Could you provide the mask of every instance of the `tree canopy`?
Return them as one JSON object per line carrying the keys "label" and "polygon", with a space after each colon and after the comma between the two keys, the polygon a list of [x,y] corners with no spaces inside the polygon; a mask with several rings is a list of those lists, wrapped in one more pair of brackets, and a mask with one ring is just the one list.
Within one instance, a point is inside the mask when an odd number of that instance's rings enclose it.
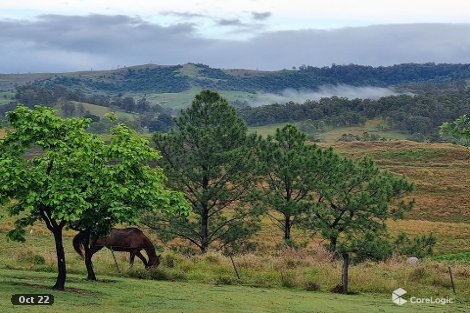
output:
{"label": "tree canopy", "polygon": [[260,159],[262,162],[265,183],[261,184],[262,194],[262,203],[271,209],[280,213],[281,217],[271,214],[268,210],[268,215],[284,233],[284,239],[287,244],[291,244],[291,228],[301,222],[309,208],[308,202],[317,175],[311,173],[312,169],[318,171],[316,167],[318,162],[318,156],[316,146],[306,144],[306,136],[302,133],[293,125],[286,125],[285,127],[276,130],[275,136],[268,136],[261,146],[260,151]]}
{"label": "tree canopy", "polygon": [[470,118],[466,115],[462,115],[452,122],[447,122],[443,123],[440,127],[440,133],[446,140],[464,145],[470,145]]}
{"label": "tree canopy", "polygon": [[146,217],[143,222],[166,238],[179,237],[188,240],[198,247],[202,252],[206,252],[210,244],[217,241],[225,245],[247,237],[257,229],[256,212],[244,203],[258,182],[259,163],[257,159],[256,148],[259,140],[257,136],[247,134],[247,127],[237,115],[235,110],[217,93],[205,90],[196,96],[191,106],[181,112],[181,116],[175,120],[177,126],[166,134],[156,133],[154,139],[157,148],[162,154],[161,164],[168,176],[170,185],[175,189],[183,191],[187,200],[191,205],[192,214],[188,217]]}
{"label": "tree canopy", "polygon": [[16,110],[9,112],[7,117],[8,127],[7,134],[0,142],[0,197],[1,203],[9,206],[10,215],[22,215],[15,223],[15,229],[9,232],[9,238],[17,240],[24,240],[25,228],[41,219],[54,236],[59,271],[55,288],[64,289],[66,274],[66,266],[62,238],[63,228],[67,226],[80,230],[89,230],[91,238],[106,234],[115,223],[135,223],[140,210],[159,208],[170,213],[184,207],[184,204],[169,207],[181,199],[180,194],[167,191],[164,186],[165,177],[160,169],[150,167],[147,162],[158,157],[157,152],[150,148],[147,141],[137,136],[135,132],[122,125],[116,127],[110,144],[106,145],[101,138],[86,131],[90,120],[80,118],[64,119],[55,115],[52,109],[40,106],[30,109],[20,105]]}

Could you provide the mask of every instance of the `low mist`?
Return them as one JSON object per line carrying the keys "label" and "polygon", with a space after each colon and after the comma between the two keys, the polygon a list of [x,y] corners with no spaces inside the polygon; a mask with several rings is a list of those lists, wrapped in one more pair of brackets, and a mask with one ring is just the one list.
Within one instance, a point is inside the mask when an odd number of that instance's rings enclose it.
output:
{"label": "low mist", "polygon": [[304,90],[286,89],[279,94],[268,93],[259,95],[255,101],[250,102],[250,105],[255,106],[259,106],[277,103],[286,103],[292,101],[298,103],[303,103],[307,100],[318,100],[320,99],[334,96],[352,99],[358,98],[363,99],[377,99],[382,97],[403,94],[390,88],[384,88],[368,86],[362,87],[357,87],[346,85],[339,85],[335,86],[321,86],[316,90]]}

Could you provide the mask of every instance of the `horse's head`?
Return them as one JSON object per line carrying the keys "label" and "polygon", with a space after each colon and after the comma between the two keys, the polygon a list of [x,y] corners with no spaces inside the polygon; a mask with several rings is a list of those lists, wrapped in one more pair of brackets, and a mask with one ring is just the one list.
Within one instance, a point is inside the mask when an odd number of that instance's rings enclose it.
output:
{"label": "horse's head", "polygon": [[155,257],[151,258],[149,258],[149,260],[146,266],[147,269],[154,268],[158,267],[160,263],[160,255],[156,255]]}

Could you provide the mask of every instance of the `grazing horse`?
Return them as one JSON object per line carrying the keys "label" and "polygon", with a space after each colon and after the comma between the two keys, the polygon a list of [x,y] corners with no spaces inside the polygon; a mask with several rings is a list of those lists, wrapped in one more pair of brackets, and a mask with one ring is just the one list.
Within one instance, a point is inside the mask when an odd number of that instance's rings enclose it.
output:
{"label": "grazing horse", "polygon": [[[104,247],[110,248],[114,251],[124,251],[130,253],[130,263],[132,268],[135,256],[140,257],[146,268],[157,267],[160,263],[160,256],[156,254],[155,249],[149,238],[144,235],[143,232],[136,228],[117,229],[113,228],[109,236],[98,238],[92,250],[92,255]],[[83,235],[80,231],[73,239],[73,245],[75,250],[83,260],[82,246],[84,241]],[[140,251],[145,250],[148,256],[149,260],[147,261]]]}

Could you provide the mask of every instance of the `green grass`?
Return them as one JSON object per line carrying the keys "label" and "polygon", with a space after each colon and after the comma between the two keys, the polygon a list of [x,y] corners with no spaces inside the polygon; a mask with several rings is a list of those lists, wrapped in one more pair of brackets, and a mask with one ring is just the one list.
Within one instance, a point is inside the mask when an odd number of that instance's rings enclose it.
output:
{"label": "green grass", "polygon": [[[177,282],[139,280],[103,276],[104,280],[96,282],[89,282],[76,275],[69,275],[68,288],[65,292],[52,291],[48,286],[52,285],[54,280],[54,274],[23,271],[6,270],[2,269],[0,273],[0,312],[50,312],[89,313],[97,309],[101,312],[201,312],[209,313],[214,312],[310,312],[443,312],[444,307],[436,305],[418,305],[408,303],[401,307],[393,304],[389,295],[340,295],[329,293],[313,292],[279,289],[252,288],[241,286],[227,286]],[[14,307],[10,302],[11,295],[15,293],[46,293],[54,295],[55,303],[50,307]],[[455,303],[445,307],[446,312],[467,312],[465,303]]]}
{"label": "green grass", "polygon": [[88,111],[92,114],[96,115],[102,118],[103,118],[105,114],[111,112],[115,112],[117,117],[122,118],[126,118],[130,120],[134,120],[137,116],[136,114],[129,113],[117,110],[114,110],[113,108],[101,106],[93,104],[81,102],[72,102],[77,105],[81,103],[83,105],[84,109]]}
{"label": "green grass", "polygon": [[269,135],[274,135],[276,131],[277,128],[281,128],[290,123],[280,123],[278,124],[273,124],[261,126],[253,127],[249,127],[249,132],[256,133],[261,136],[265,137]]}
{"label": "green grass", "polygon": [[[315,137],[319,139],[320,142],[332,144],[338,141],[342,134],[351,134],[361,136],[365,131],[372,135],[373,134],[378,135],[387,139],[394,140],[403,140],[409,137],[409,134],[400,131],[390,130],[380,130],[379,125],[385,123],[380,119],[368,120],[363,126],[355,126],[335,128],[323,132],[315,133]],[[277,128],[281,128],[289,123],[279,123],[248,128],[250,132],[255,132],[263,136],[274,135]],[[293,124],[298,126],[299,123],[294,123]]]}
{"label": "green grass", "polygon": [[[193,88],[184,92],[176,93],[155,93],[147,94],[147,98],[150,102],[159,104],[164,107],[177,109],[181,109],[187,107],[191,104],[194,99],[195,95],[203,89],[197,88]],[[230,101],[239,100],[241,101],[246,100],[252,100],[256,99],[256,95],[250,93],[238,91],[220,91],[219,93],[226,99],[230,102]]]}
{"label": "green grass", "polygon": [[10,102],[14,96],[15,94],[14,92],[10,91],[0,91],[0,105],[6,104]]}
{"label": "green grass", "polygon": [[433,258],[434,260],[441,261],[466,261],[470,262],[470,252],[463,252],[461,253],[451,253],[438,255]]}

